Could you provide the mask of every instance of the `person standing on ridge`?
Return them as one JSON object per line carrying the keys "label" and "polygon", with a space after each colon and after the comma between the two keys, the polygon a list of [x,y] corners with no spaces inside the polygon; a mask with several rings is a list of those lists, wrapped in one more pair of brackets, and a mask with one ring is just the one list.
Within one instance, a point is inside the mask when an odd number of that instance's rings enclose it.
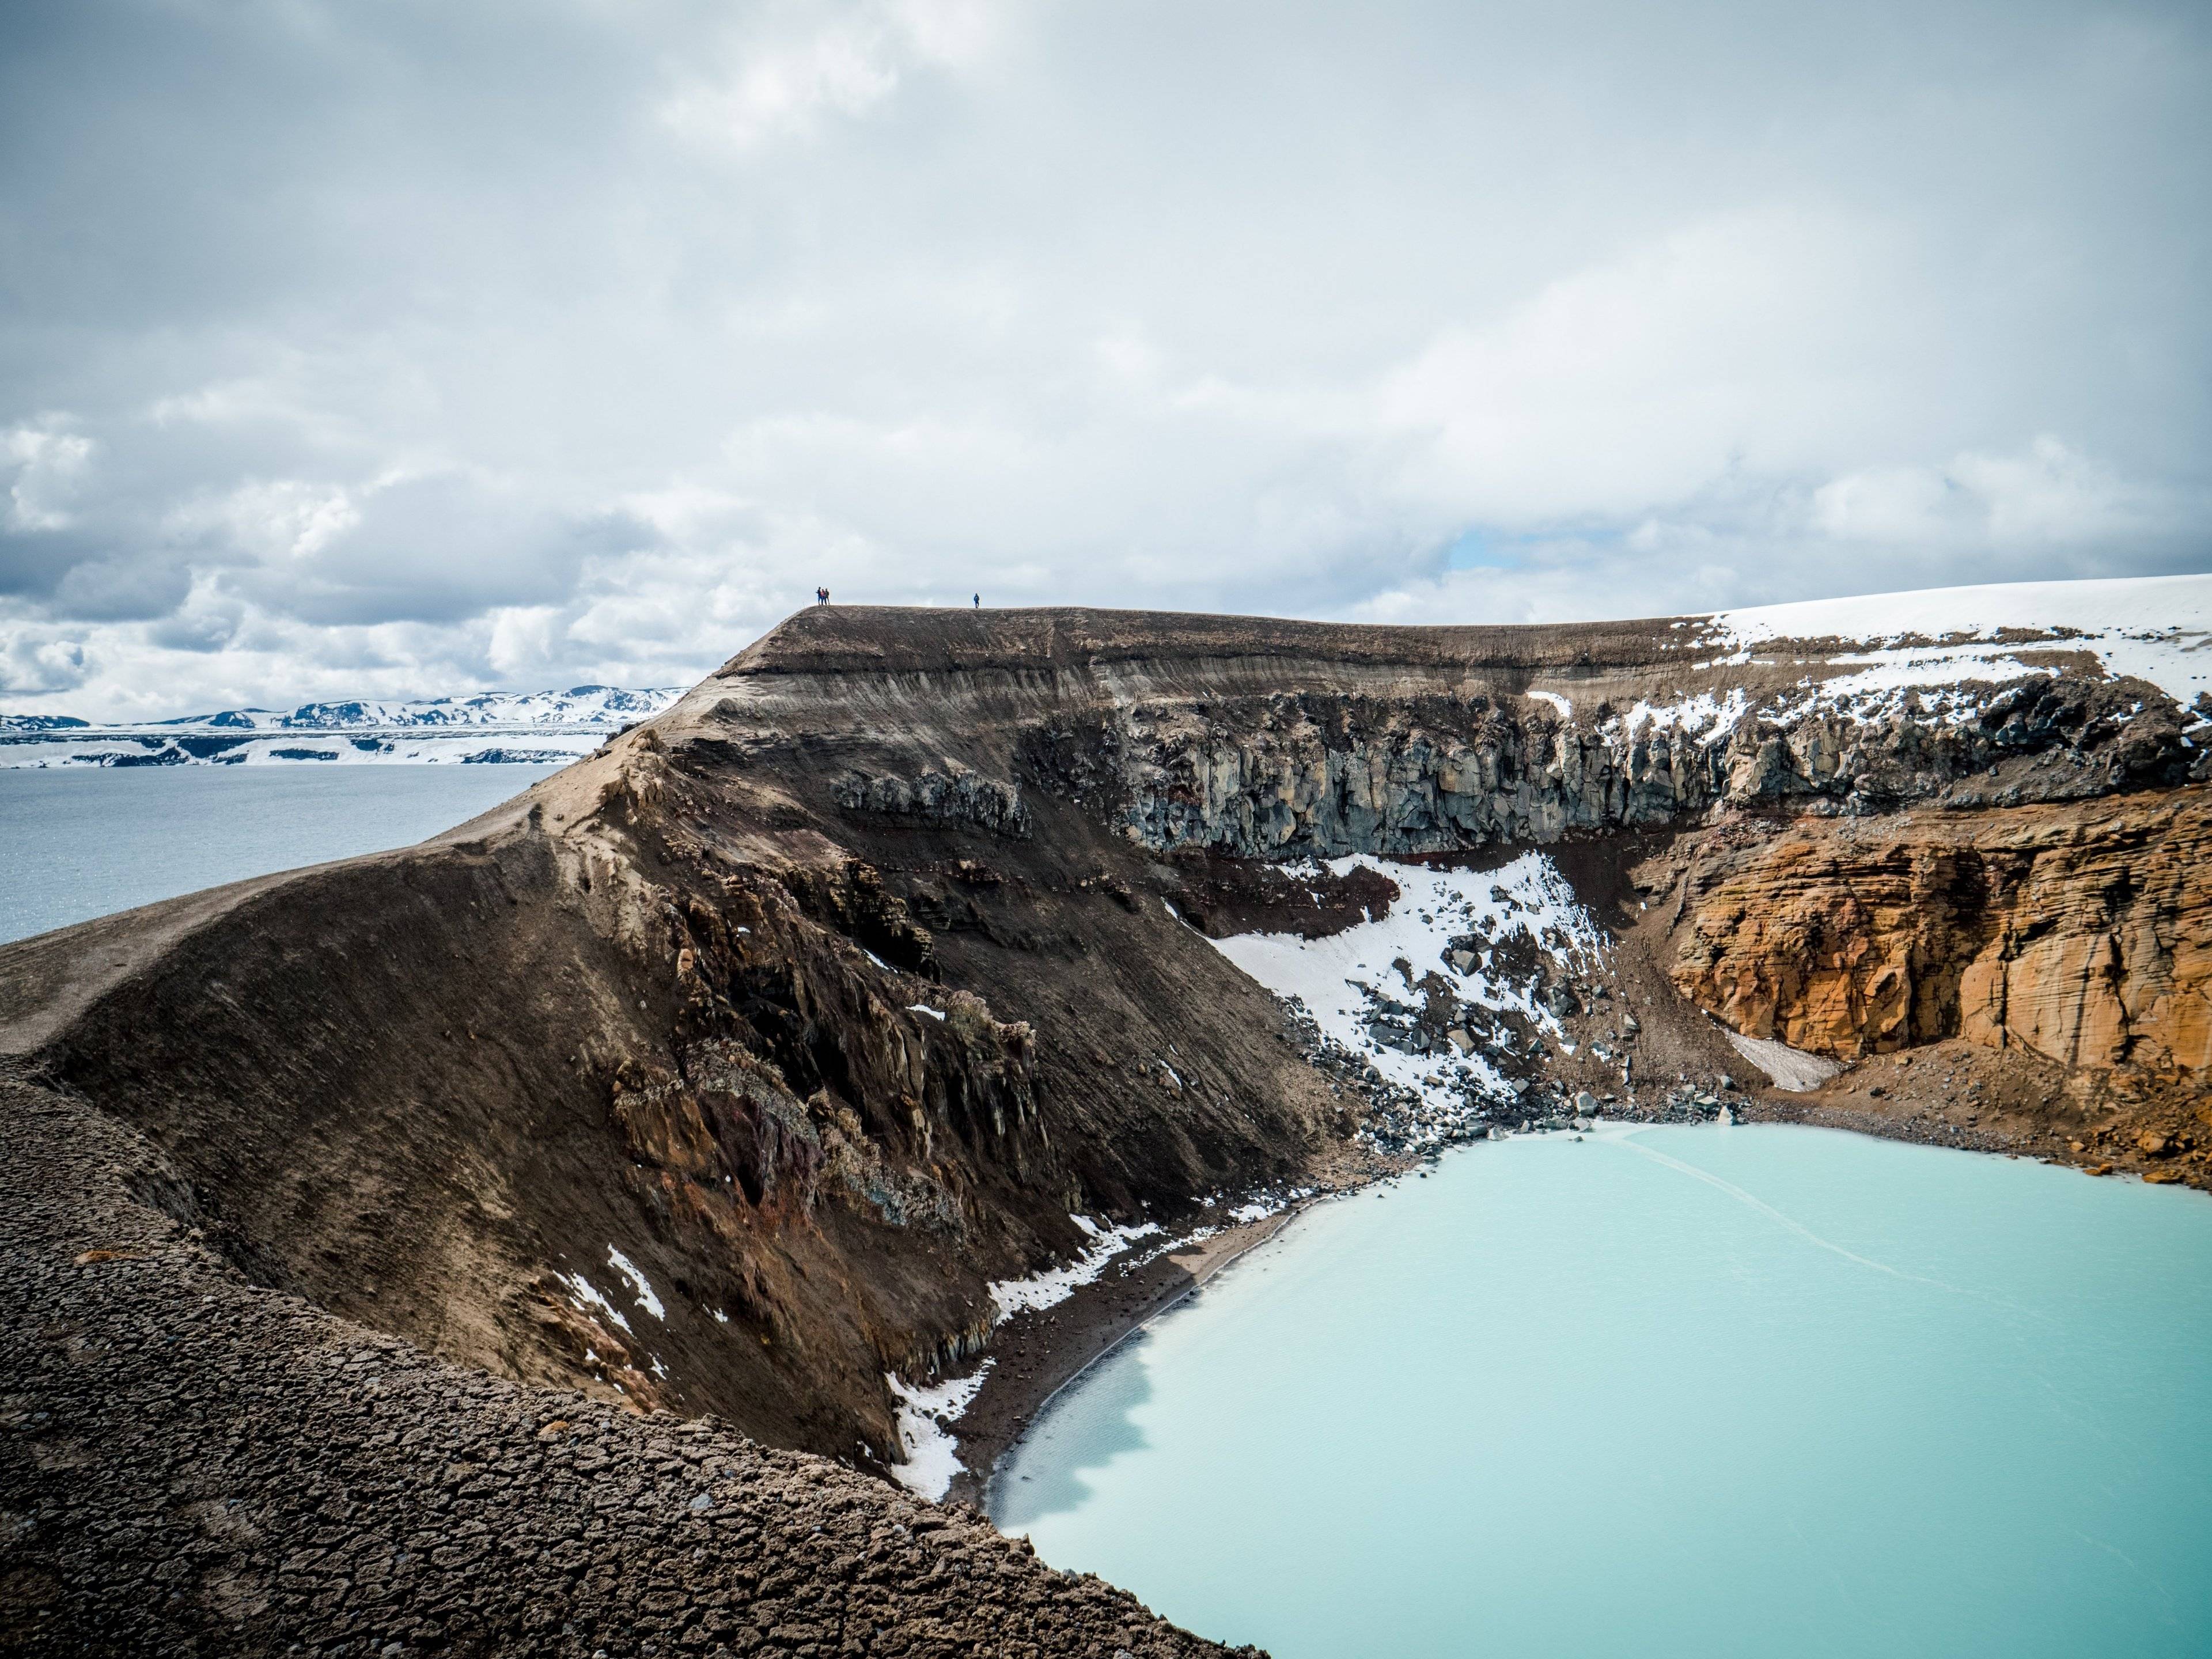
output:
{"label": "person standing on ridge", "polygon": [[974,595],[973,601],[975,608],[980,609],[980,592]]}
{"label": "person standing on ridge", "polygon": [[826,605],[829,602],[829,590],[824,586],[817,586],[817,605]]}

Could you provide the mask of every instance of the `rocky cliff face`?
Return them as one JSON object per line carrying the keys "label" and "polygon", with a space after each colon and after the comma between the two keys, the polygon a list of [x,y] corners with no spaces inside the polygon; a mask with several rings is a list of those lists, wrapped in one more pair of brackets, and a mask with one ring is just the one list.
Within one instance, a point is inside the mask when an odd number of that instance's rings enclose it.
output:
{"label": "rocky cliff face", "polygon": [[2203,1074],[2212,1061],[2212,793],[2202,787],[2160,796],[1968,814],[1920,812],[1851,826],[1802,823],[1773,838],[1711,854],[1683,875],[1676,982],[1685,994],[1743,1033],[1849,1060],[1955,1037],[1991,1048],[2021,1048],[2069,1066]]}
{"label": "rocky cliff face", "polygon": [[2064,673],[2008,686],[1987,685],[1966,719],[1932,720],[1917,699],[1864,721],[1839,708],[1782,696],[1771,710],[1740,700],[1692,725],[1670,708],[1662,720],[1605,696],[1583,698],[1587,714],[1565,714],[1539,698],[1345,696],[1297,691],[1204,702],[1140,702],[1079,721],[1053,721],[1030,736],[1024,753],[1039,781],[1074,799],[1109,802],[1128,835],[1158,851],[1195,848],[1243,858],[1336,857],[1359,852],[1423,855],[1499,842],[1548,844],[1565,836],[1686,822],[1717,805],[1874,813],[1948,793],[1964,803],[2072,799],[2212,776],[2212,755],[2182,743],[2183,712],[2154,686]]}

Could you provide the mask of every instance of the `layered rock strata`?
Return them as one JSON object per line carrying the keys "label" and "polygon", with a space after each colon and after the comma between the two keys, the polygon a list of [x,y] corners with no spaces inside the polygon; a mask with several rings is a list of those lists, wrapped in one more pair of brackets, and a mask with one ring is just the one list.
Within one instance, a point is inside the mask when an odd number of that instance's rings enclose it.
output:
{"label": "layered rock strata", "polygon": [[1993,1049],[2017,1046],[2067,1066],[2201,1074],[2212,1066],[2212,792],[2197,786],[2172,794],[1966,814],[1921,811],[1850,826],[1802,823],[1771,839],[1713,854],[1681,877],[1684,918],[1674,980],[1684,994],[1741,1032],[1848,1060],[1955,1037]]}
{"label": "layered rock strata", "polygon": [[1200,704],[1140,702],[1087,722],[1048,724],[1027,750],[1042,778],[1074,797],[1111,799],[1127,833],[1148,847],[1256,859],[1433,854],[1494,843],[1547,844],[1566,836],[1683,823],[1717,805],[1815,807],[1864,816],[1949,793],[1963,805],[2087,799],[2131,787],[2170,787],[2212,775],[2212,756],[2182,743],[2185,714],[2145,683],[2062,675],[1996,688],[1963,721],[1929,720],[1914,703],[1862,724],[1832,707],[1802,708],[1778,720],[1751,709],[1702,731],[1641,718],[1608,696],[1589,701],[1588,715],[1562,714],[1547,702],[1491,696],[1384,697],[1291,692]]}

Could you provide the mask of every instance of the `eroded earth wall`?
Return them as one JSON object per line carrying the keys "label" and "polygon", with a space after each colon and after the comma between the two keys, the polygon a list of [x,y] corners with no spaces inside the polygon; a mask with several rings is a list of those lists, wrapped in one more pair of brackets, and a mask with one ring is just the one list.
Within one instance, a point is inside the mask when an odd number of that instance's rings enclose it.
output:
{"label": "eroded earth wall", "polygon": [[2044,805],[1966,814],[1920,811],[1869,822],[1796,823],[1773,838],[1708,858],[1688,877],[1676,981],[1686,994],[1744,1033],[1850,1060],[1954,1037],[1997,1050],[2017,1045],[2067,1066],[2201,1073],[2212,1065],[2212,792],[2197,788],[2066,807]]}

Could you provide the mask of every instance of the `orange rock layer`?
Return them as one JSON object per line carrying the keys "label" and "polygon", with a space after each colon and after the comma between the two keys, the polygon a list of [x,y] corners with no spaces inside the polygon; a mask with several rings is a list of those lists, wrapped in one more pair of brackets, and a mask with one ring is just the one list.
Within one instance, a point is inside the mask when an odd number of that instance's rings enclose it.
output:
{"label": "orange rock layer", "polygon": [[1880,820],[1806,819],[1775,838],[1708,855],[1688,873],[1673,978],[1687,996],[1741,1032],[1848,1060],[1954,1036],[1995,1048],[2019,1046],[2070,1066],[2199,1074],[2212,1066],[2212,792],[2192,787],[2180,792],[1971,813],[1925,811]]}

